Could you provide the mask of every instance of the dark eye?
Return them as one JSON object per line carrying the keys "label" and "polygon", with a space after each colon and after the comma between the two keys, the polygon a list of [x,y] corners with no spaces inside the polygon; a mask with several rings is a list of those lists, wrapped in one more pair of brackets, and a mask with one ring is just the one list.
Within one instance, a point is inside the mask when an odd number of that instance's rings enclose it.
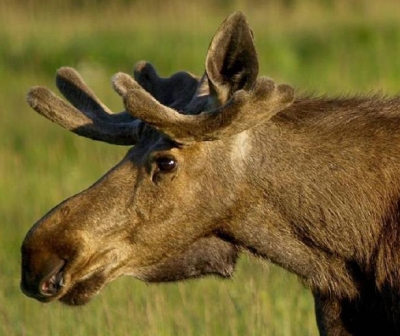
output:
{"label": "dark eye", "polygon": [[175,170],[177,166],[177,161],[172,157],[158,157],[156,160],[157,167],[158,171],[163,172],[167,172],[165,173],[171,172]]}

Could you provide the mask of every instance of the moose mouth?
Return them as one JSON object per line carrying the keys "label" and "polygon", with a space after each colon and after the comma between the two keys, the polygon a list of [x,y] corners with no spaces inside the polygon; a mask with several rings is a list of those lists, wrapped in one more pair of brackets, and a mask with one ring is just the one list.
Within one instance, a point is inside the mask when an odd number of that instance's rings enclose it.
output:
{"label": "moose mouth", "polygon": [[46,303],[58,300],[66,305],[75,306],[83,305],[89,302],[104,287],[107,282],[106,276],[100,271],[95,272],[88,277],[84,279],[76,281],[71,281],[71,278],[66,271],[67,266],[65,260],[60,260],[50,272],[39,282],[38,286],[34,285],[35,281],[31,282],[28,277],[23,277],[21,284],[21,289],[26,295],[36,299],[41,302]]}
{"label": "moose mouth", "polygon": [[57,299],[66,305],[75,306],[83,305],[89,302],[94,296],[100,292],[100,291],[105,285],[107,281],[104,275],[100,273],[94,273],[91,277],[76,283],[61,296]]}

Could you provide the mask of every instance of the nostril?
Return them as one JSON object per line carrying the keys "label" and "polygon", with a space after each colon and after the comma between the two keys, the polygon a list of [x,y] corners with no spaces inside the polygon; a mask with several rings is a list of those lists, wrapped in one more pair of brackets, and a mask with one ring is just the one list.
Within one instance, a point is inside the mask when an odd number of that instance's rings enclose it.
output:
{"label": "nostril", "polygon": [[65,264],[65,261],[61,260],[60,259],[60,263],[48,274],[43,278],[39,285],[39,292],[44,296],[50,297],[55,295],[60,292],[60,291],[64,285],[64,279],[63,272],[62,270]]}

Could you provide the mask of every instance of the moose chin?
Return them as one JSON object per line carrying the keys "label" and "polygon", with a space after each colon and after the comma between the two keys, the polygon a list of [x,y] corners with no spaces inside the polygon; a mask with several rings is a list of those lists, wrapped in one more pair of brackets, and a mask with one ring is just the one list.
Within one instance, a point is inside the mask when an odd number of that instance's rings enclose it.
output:
{"label": "moose chin", "polygon": [[65,67],[58,70],[55,83],[69,104],[44,87],[33,87],[28,94],[28,102],[35,111],[63,127],[81,136],[118,145],[131,146],[123,160],[92,186],[58,205],[37,222],[27,234],[22,246],[22,291],[29,296],[44,302],[58,300],[73,305],[85,304],[109,282],[123,275],[130,275],[147,282],[175,281],[212,274],[227,278],[232,275],[239,251],[250,251],[296,274],[313,293],[318,327],[321,335],[400,335],[400,185],[400,97],[386,98],[378,96],[334,97],[295,96],[291,87],[258,75],[258,59],[252,33],[243,14],[237,11],[222,23],[212,40],[206,57],[204,76],[197,77],[187,72],[178,72],[167,78],[160,78],[152,65],[143,61],[136,65],[133,76],[119,73],[113,77],[113,86],[124,102],[125,111],[113,114],[87,86],[75,70]]}

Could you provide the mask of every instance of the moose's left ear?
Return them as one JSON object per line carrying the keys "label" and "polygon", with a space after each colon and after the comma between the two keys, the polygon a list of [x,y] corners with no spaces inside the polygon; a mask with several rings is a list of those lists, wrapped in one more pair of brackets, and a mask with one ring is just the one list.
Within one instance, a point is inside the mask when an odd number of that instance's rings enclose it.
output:
{"label": "moose's left ear", "polygon": [[254,85],[257,77],[259,68],[257,56],[253,39],[253,34],[244,15],[240,12],[235,12],[226,19],[220,26],[212,40],[207,54],[205,68],[209,81],[210,93],[216,101],[216,105],[224,105],[229,99],[233,93],[241,89],[248,90]]}

